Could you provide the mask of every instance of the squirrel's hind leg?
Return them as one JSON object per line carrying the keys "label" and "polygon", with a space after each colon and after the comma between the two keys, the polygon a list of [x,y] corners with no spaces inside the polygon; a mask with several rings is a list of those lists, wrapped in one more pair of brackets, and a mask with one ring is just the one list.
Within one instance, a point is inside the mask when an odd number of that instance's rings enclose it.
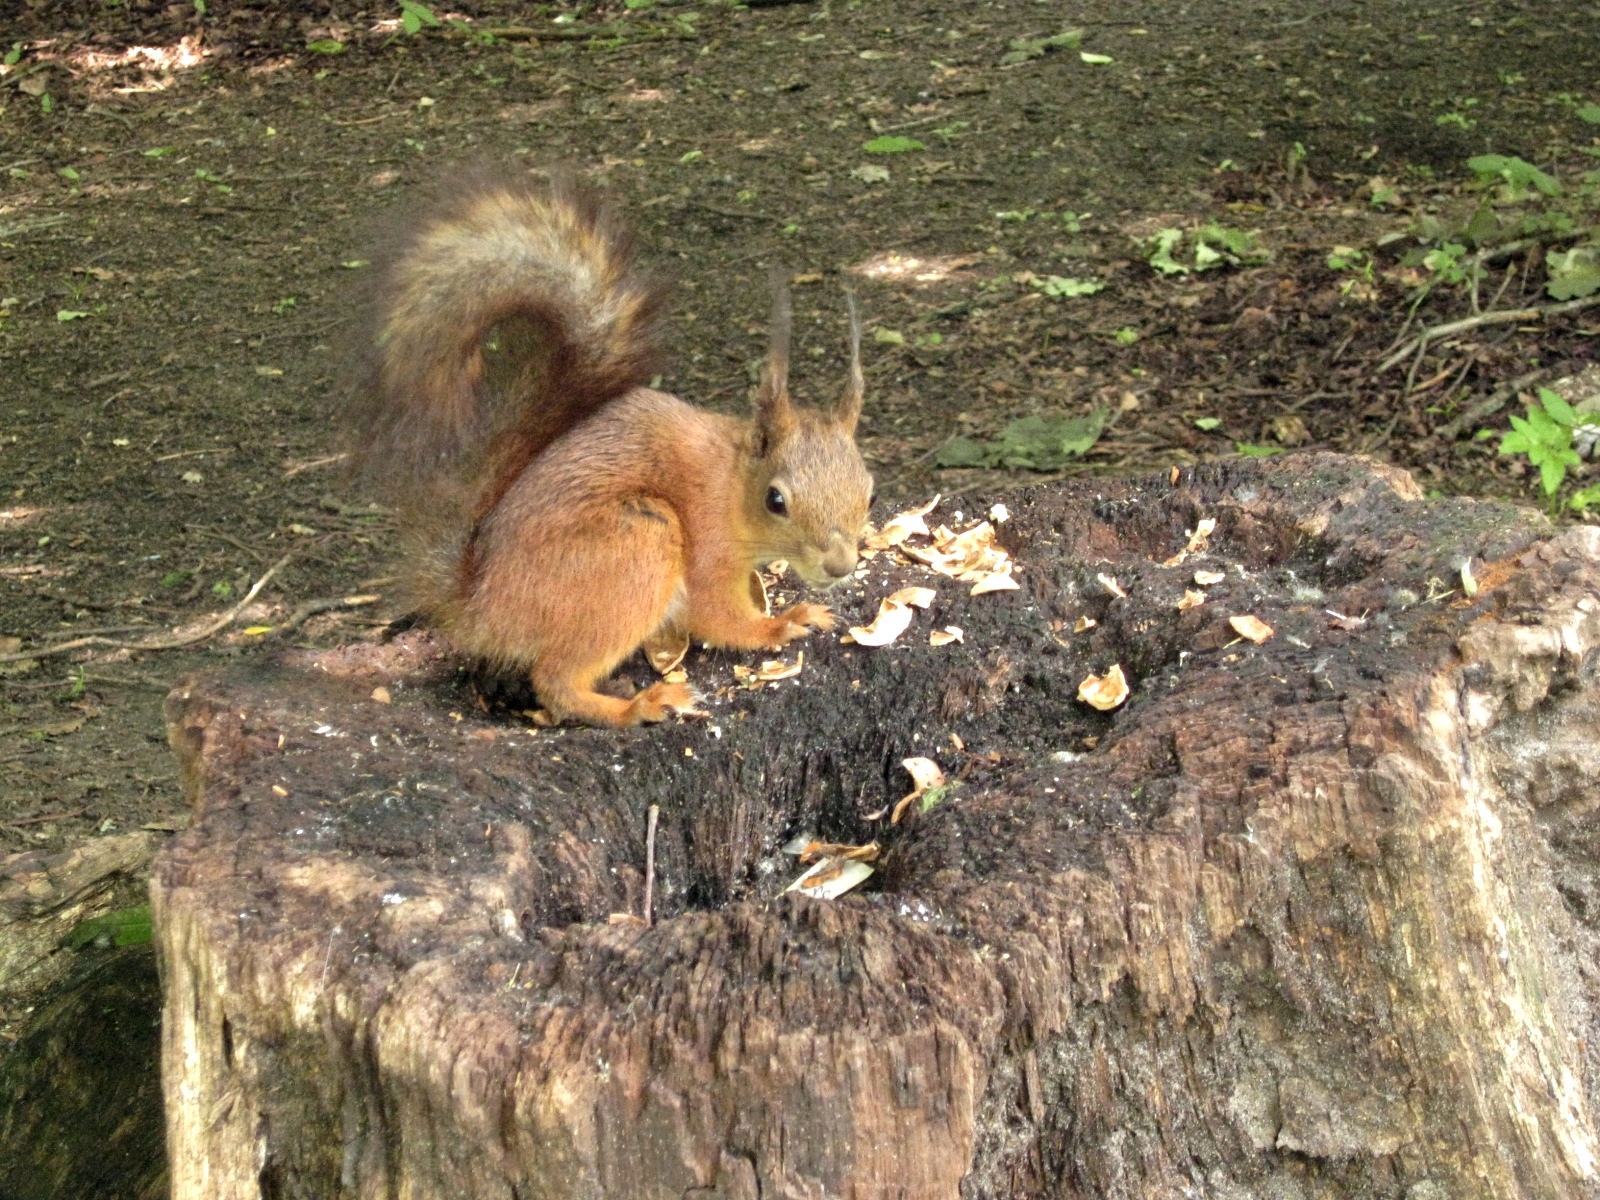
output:
{"label": "squirrel's hind leg", "polygon": [[511,620],[524,627],[504,639],[534,649],[528,675],[542,703],[557,717],[616,727],[663,720],[673,708],[693,708],[693,693],[683,684],[656,683],[628,699],[603,694],[595,688],[685,601],[682,534],[674,512],[644,499],[582,511],[566,528],[553,530],[530,521],[519,526],[520,541],[507,546],[483,579],[503,600],[511,595],[488,578],[491,571],[505,564],[522,584],[520,602],[510,606]]}

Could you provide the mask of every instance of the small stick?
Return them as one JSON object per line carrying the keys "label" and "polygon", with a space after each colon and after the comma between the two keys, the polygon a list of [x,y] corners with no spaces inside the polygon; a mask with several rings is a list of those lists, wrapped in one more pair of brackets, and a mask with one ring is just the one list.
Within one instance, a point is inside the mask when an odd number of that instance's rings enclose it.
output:
{"label": "small stick", "polygon": [[6,827],[16,827],[68,819],[82,815],[88,811],[89,805],[68,812],[47,814],[25,818],[5,823]]}
{"label": "small stick", "polygon": [[1434,340],[1484,326],[1530,321],[1584,310],[1600,303],[1600,294],[1544,307],[1488,312],[1425,329],[1414,339],[1389,356],[1377,369],[1375,374],[1382,374]]}
{"label": "small stick", "polygon": [[653,899],[655,876],[655,852],[657,825],[659,816],[659,806],[651,805],[648,811],[647,828],[647,863],[643,909],[643,918],[647,927],[653,926]]}
{"label": "small stick", "polygon": [[0,663],[23,661],[51,656],[90,646],[102,645],[114,648],[141,651],[177,649],[195,644],[208,638],[228,625],[250,604],[264,587],[294,557],[292,551],[276,562],[258,579],[243,599],[216,619],[197,631],[180,637],[176,635],[137,642],[122,642],[98,636],[84,637],[50,647],[0,656]]}

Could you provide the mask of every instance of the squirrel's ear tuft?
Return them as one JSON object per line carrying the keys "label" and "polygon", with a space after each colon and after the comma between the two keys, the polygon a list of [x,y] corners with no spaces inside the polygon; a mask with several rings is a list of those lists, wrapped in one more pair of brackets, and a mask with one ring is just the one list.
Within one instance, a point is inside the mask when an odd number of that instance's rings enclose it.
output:
{"label": "squirrel's ear tuft", "polygon": [[755,421],[759,455],[764,456],[772,446],[784,440],[792,434],[796,421],[787,386],[790,351],[792,315],[787,273],[781,268],[775,267],[772,272],[773,300],[769,350],[755,402]]}
{"label": "squirrel's ear tuft", "polygon": [[864,378],[860,358],[861,326],[853,292],[846,292],[849,317],[850,360],[848,380],[838,410],[837,419],[847,432],[853,435],[861,413],[864,395]]}

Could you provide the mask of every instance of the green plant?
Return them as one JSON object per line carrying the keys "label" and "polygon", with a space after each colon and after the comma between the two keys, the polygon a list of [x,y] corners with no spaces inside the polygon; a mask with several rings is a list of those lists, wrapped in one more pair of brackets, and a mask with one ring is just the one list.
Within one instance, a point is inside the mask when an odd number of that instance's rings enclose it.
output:
{"label": "green plant", "polygon": [[1271,260],[1271,253],[1258,245],[1254,233],[1210,223],[1202,227],[1192,235],[1192,266],[1180,260],[1176,254],[1186,236],[1180,228],[1168,228],[1158,231],[1146,245],[1146,261],[1156,270],[1167,275],[1206,271],[1221,266],[1256,265]]}
{"label": "green plant", "polygon": [[961,436],[953,437],[938,449],[934,462],[941,467],[1015,467],[1041,471],[1052,471],[1060,469],[1092,448],[1104,429],[1107,414],[1104,408],[1096,408],[1086,415],[1073,417],[1057,412],[1042,412],[1010,422],[995,441],[981,441]]}
{"label": "green plant", "polygon": [[1052,276],[1042,279],[1035,278],[1031,283],[1048,297],[1069,298],[1092,295],[1102,290],[1105,286],[1103,281],[1096,279],[1081,279],[1073,277]]}
{"label": "green plant", "polygon": [[926,145],[916,139],[899,136],[880,136],[863,144],[862,149],[868,153],[885,154],[893,154],[924,150]]}
{"label": "green plant", "polygon": [[1084,36],[1084,29],[1079,28],[1066,30],[1053,36],[1042,38],[1014,38],[1008,44],[1008,51],[1000,60],[1002,66],[1015,65],[1042,56],[1051,50],[1079,48]]}
{"label": "green plant", "polygon": [[[1530,465],[1538,467],[1543,490],[1553,513],[1561,507],[1557,497],[1570,468],[1578,466],[1582,461],[1574,445],[1575,434],[1593,424],[1584,420],[1565,399],[1551,389],[1540,387],[1537,401],[1530,402],[1526,417],[1511,416],[1512,429],[1503,436],[1499,449],[1501,455],[1525,455]],[[1600,487],[1589,487],[1568,498],[1568,505],[1578,511],[1594,506],[1600,498]]]}
{"label": "green plant", "polygon": [[429,7],[415,0],[399,0],[402,30],[409,35],[414,35],[425,27],[435,27],[441,24],[440,20]]}
{"label": "green plant", "polygon": [[150,943],[152,936],[151,909],[147,903],[105,914],[79,923],[66,936],[65,941],[72,949],[80,949],[91,944],[122,947]]}
{"label": "green plant", "polygon": [[1499,199],[1504,203],[1520,203],[1537,193],[1552,198],[1562,194],[1562,186],[1557,179],[1519,157],[1490,154],[1470,158],[1467,164],[1483,186],[1500,185]]}

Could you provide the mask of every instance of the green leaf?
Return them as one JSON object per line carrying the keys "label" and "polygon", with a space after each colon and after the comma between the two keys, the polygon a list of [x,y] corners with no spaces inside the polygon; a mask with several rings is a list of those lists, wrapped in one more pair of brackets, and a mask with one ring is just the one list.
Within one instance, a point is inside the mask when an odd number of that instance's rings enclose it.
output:
{"label": "green leaf", "polygon": [[1138,341],[1140,336],[1139,331],[1130,326],[1117,329],[1113,335],[1115,341],[1120,345],[1131,345]]}
{"label": "green leaf", "polygon": [[1600,507],[1600,484],[1596,484],[1575,492],[1568,500],[1568,506],[1575,511],[1585,512],[1594,507]]}
{"label": "green leaf", "polygon": [[50,93],[46,92],[40,96],[40,108],[43,113],[48,114],[52,112],[54,107],[54,102]]}
{"label": "green leaf", "polygon": [[1094,65],[1104,65],[1113,63],[1114,59],[1110,56],[1106,55],[1087,52],[1080,52],[1079,56],[1081,61],[1087,64]]}
{"label": "green leaf", "polygon": [[946,799],[953,785],[947,783],[931,788],[922,795],[920,802],[920,811],[925,814]]}
{"label": "green leaf", "polygon": [[1177,228],[1166,228],[1157,233],[1150,244],[1147,260],[1150,266],[1164,274],[1168,275],[1189,273],[1189,267],[1176,261],[1171,252],[1181,243],[1183,236],[1182,230]]}
{"label": "green leaf", "polygon": [[442,23],[429,7],[415,0],[399,0],[402,29],[409,35],[417,34],[424,26],[438,26]]}
{"label": "green leaf", "polygon": [[699,161],[705,157],[703,151],[697,149],[688,151],[680,156],[679,162],[683,164],[687,164]]}
{"label": "green leaf", "polygon": [[982,441],[956,436],[947,442],[936,453],[935,464],[942,467],[1002,466],[1043,471],[1058,470],[1093,447],[1105,426],[1106,410],[1098,408],[1086,415],[1073,417],[1057,412],[1038,413],[1009,423],[996,441]]}
{"label": "green leaf", "polygon": [[1549,277],[1546,287],[1548,294],[1554,299],[1562,301],[1590,295],[1600,290],[1600,248],[1593,245],[1582,245],[1563,252],[1548,254],[1546,266]]}
{"label": "green leaf", "polygon": [[1520,432],[1513,431],[1505,434],[1499,448],[1499,454],[1508,455],[1528,452],[1532,444],[1527,435]]}
{"label": "green leaf", "polygon": [[1562,186],[1558,180],[1519,157],[1490,154],[1468,159],[1468,167],[1486,184],[1499,180],[1504,186],[1507,199],[1519,199],[1531,189],[1552,197],[1562,194]]}
{"label": "green leaf", "polygon": [[974,468],[989,465],[988,446],[974,439],[962,436],[951,437],[935,454],[934,462],[937,467],[946,468]]}
{"label": "green leaf", "polygon": [[159,158],[168,156],[177,152],[176,148],[166,147],[158,147],[156,148],[146,149],[140,152],[142,156],[150,158]]}
{"label": "green leaf", "polygon": [[74,168],[68,166],[60,169],[58,173],[70,181],[76,182],[81,179],[80,173]]}
{"label": "green leaf", "polygon": [[1071,277],[1050,276],[1043,280],[1035,279],[1032,283],[1047,296],[1068,298],[1092,295],[1104,289],[1104,282],[1096,279],[1082,279]]}
{"label": "green leaf", "polygon": [[1540,465],[1541,482],[1546,495],[1554,495],[1558,490],[1566,474],[1566,465],[1557,461],[1553,458],[1547,458]]}
{"label": "green leaf", "polygon": [[58,310],[56,314],[57,321],[61,323],[67,323],[78,319],[87,317],[92,314],[86,311],[66,310]]}
{"label": "green leaf", "polygon": [[336,55],[344,52],[346,48],[345,44],[339,41],[331,39],[320,39],[307,43],[306,49],[311,52],[326,55]]}
{"label": "green leaf", "polygon": [[14,43],[5,55],[2,61],[6,66],[14,66],[21,58],[23,50],[23,43],[19,41]]}
{"label": "green leaf", "polygon": [[1575,110],[1575,115],[1581,120],[1590,124],[1600,124],[1600,104],[1589,103],[1581,106]]}
{"label": "green leaf", "polygon": [[81,922],[66,935],[65,943],[73,949],[80,949],[93,943],[119,947],[147,944],[152,940],[152,925],[150,904],[143,904],[113,912]]}
{"label": "green leaf", "polygon": [[1235,449],[1239,454],[1249,457],[1269,457],[1283,453],[1283,448],[1242,442],[1235,442]]}
{"label": "green leaf", "polygon": [[1194,420],[1193,424],[1199,429],[1206,432],[1212,431],[1218,428],[1222,423],[1220,418],[1212,417],[1202,417]]}
{"label": "green leaf", "polygon": [[1082,29],[1069,29],[1053,36],[1040,39],[1020,38],[1012,39],[1008,44],[1008,52],[1000,61],[1002,66],[1011,66],[1039,57],[1052,50],[1078,48],[1085,33]]}
{"label": "green leaf", "polygon": [[198,16],[203,17],[207,15],[207,10],[206,0],[193,0],[193,6],[195,11]]}
{"label": "green leaf", "polygon": [[903,153],[927,149],[925,145],[916,139],[899,136],[880,136],[863,144],[862,149],[868,153],[887,154]]}
{"label": "green leaf", "polygon": [[1556,422],[1569,430],[1578,423],[1578,415],[1568,402],[1556,392],[1546,387],[1540,387],[1537,392],[1542,409]]}

